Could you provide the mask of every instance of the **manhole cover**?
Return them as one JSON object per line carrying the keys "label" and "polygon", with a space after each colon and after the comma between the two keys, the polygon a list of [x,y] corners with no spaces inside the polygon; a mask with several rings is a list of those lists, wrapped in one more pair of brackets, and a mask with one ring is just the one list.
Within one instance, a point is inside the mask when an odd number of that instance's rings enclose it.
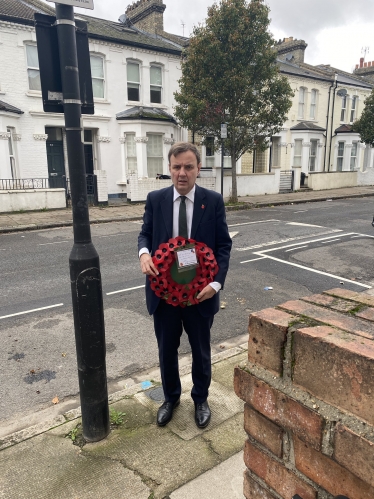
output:
{"label": "manhole cover", "polygon": [[146,395],[151,399],[157,402],[163,402],[164,400],[164,394],[163,389],[162,387],[158,387],[151,390],[145,392]]}

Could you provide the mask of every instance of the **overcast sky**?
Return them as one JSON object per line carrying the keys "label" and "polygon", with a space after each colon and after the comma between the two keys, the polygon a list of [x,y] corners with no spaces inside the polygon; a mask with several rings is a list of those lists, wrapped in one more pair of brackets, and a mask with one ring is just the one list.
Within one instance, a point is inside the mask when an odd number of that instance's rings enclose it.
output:
{"label": "overcast sky", "polygon": [[[328,64],[350,72],[359,62],[363,48],[369,47],[370,51],[366,56],[366,61],[374,61],[374,0],[317,0],[265,0],[271,10],[270,16],[272,20],[270,29],[276,39],[292,36],[299,39],[304,39],[308,44],[305,62],[312,64]],[[163,0],[167,7],[164,14],[164,27],[167,32],[183,35],[182,21],[185,23],[184,33],[187,37],[191,32],[194,25],[204,21],[207,15],[207,7],[212,4],[214,0]],[[75,9],[90,15],[117,21],[120,15],[125,13],[127,6],[133,2],[125,0],[94,0],[95,10]]]}

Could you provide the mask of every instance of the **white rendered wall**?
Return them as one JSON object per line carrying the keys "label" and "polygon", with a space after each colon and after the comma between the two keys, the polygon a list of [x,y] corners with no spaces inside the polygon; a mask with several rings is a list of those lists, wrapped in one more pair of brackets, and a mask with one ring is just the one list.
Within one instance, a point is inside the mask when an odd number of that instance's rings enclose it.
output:
{"label": "white rendered wall", "polygon": [[346,171],[342,172],[335,172],[315,173],[311,172],[308,176],[308,187],[314,190],[323,190],[341,188],[346,187],[357,186],[357,171]]}
{"label": "white rendered wall", "polygon": [[26,190],[4,191],[0,190],[0,213],[18,211],[29,211],[47,209],[57,209],[66,208],[66,204],[65,189],[28,189]]}

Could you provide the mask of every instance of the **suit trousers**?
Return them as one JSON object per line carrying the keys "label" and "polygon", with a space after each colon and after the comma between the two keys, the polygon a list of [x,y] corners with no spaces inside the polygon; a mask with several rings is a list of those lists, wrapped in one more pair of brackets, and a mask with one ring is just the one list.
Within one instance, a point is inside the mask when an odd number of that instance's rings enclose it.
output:
{"label": "suit trousers", "polygon": [[175,307],[166,303],[163,299],[159,304],[154,314],[154,327],[158,344],[160,368],[165,401],[175,403],[181,395],[181,384],[179,375],[178,354],[178,349],[180,345],[180,338],[184,329],[187,333],[192,352],[192,377],[193,385],[191,396],[195,403],[201,403],[207,400],[209,387],[211,382],[211,363],[210,330],[213,323],[214,316],[204,318],[200,313],[196,305],[183,308],[179,306]]}

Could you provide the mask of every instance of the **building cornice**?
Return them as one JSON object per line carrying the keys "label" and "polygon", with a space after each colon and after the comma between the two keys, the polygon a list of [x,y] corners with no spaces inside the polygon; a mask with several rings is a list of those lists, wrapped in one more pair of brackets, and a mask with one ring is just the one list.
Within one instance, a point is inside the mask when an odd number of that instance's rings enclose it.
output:
{"label": "building cornice", "polygon": [[[164,47],[155,47],[139,42],[133,42],[129,40],[120,40],[108,36],[93,34],[95,33],[88,33],[89,40],[102,41],[115,46],[125,47],[132,51],[135,48],[145,49],[151,53],[159,53],[163,55],[170,54],[181,58],[182,50]],[[0,27],[15,28],[31,32],[35,31],[34,22],[28,19],[22,19],[14,17],[6,16],[0,14]]]}
{"label": "building cornice", "polygon": [[[42,111],[34,111],[32,110],[28,112],[31,116],[43,118],[61,119],[62,120],[64,119],[64,115],[59,113],[46,113]],[[113,119],[112,118],[111,116],[99,115],[82,115],[84,121],[99,121],[108,122]]]}

